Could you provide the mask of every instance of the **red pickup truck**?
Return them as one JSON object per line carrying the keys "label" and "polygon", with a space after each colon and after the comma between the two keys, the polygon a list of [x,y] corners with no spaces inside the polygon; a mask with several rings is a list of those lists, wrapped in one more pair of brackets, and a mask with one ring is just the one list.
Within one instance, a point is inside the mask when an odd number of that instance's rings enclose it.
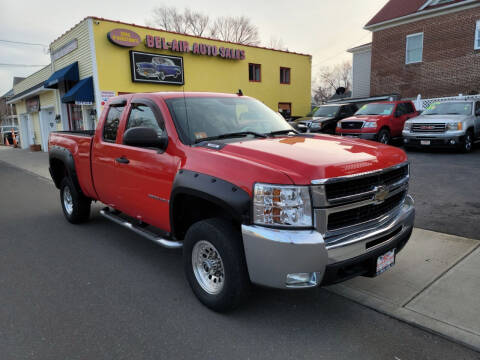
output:
{"label": "red pickup truck", "polygon": [[337,125],[336,134],[341,135],[362,138],[362,139],[375,140],[382,143],[387,144],[394,138],[401,138],[405,122],[409,119],[419,115],[415,108],[414,104],[410,101],[391,101],[389,102],[376,102],[363,105],[353,116],[338,122]]}
{"label": "red pickup truck", "polygon": [[100,117],[97,130],[89,132],[53,132],[49,139],[50,173],[58,189],[64,216],[72,223],[81,223],[89,219],[91,200],[106,204],[101,215],[165,247],[183,249],[184,271],[193,291],[202,303],[217,311],[226,311],[240,304],[246,297],[251,284],[287,289],[303,289],[342,281],[358,275],[375,276],[392,266],[396,255],[410,239],[414,220],[413,199],[408,195],[409,167],[405,153],[394,147],[328,135],[299,134],[279,115],[257,100],[244,96],[210,93],[150,93],[118,96],[109,101]]}

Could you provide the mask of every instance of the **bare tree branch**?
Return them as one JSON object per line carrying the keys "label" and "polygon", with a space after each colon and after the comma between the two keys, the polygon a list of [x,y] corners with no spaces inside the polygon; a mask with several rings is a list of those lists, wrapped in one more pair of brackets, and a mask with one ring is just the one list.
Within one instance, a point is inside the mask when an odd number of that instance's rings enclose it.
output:
{"label": "bare tree branch", "polygon": [[278,50],[284,50],[284,51],[288,50],[284,43],[282,39],[274,36],[272,36],[266,46],[266,47]]}
{"label": "bare tree branch", "polygon": [[344,87],[347,91],[351,89],[352,64],[348,61],[331,67],[325,67],[321,68],[318,77],[317,84],[313,90],[315,102],[322,103],[327,101],[332,96],[333,96],[338,88]]}
{"label": "bare tree branch", "polygon": [[250,22],[248,18],[242,16],[240,17],[220,17],[215,20],[210,29],[210,36],[220,40],[234,42],[247,45],[258,45],[259,41],[258,28]]}

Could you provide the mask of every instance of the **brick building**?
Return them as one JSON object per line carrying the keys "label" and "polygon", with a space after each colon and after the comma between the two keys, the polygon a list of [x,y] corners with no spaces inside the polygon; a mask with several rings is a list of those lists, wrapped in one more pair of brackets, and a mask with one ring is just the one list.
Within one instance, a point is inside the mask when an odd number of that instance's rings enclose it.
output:
{"label": "brick building", "polygon": [[365,29],[372,31],[370,91],[370,96],[397,93],[403,98],[415,98],[419,94],[427,98],[480,93],[480,0],[391,0],[366,24]]}

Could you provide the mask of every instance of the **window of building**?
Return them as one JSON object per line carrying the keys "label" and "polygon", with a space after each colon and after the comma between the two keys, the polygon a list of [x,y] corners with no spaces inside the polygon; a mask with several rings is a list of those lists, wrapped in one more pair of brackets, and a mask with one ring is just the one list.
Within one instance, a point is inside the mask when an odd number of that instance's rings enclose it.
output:
{"label": "window of building", "polygon": [[103,133],[103,140],[110,142],[116,142],[117,133],[120,121],[124,108],[123,106],[110,106],[104,126]]}
{"label": "window of building", "polygon": [[476,50],[480,50],[480,21],[479,19],[476,23],[475,38],[475,43],[474,47]]}
{"label": "window of building", "polygon": [[249,80],[255,82],[260,82],[261,80],[261,65],[259,64],[254,64],[250,63],[249,66]]}
{"label": "window of building", "polygon": [[290,84],[290,68],[281,67],[280,70],[280,83],[283,84]]}
{"label": "window of building", "polygon": [[406,64],[417,63],[422,62],[423,54],[423,40],[425,34],[421,33],[416,34],[408,35],[406,39]]}
{"label": "window of building", "polygon": [[157,120],[155,115],[150,107],[146,105],[140,104],[135,104],[133,106],[128,119],[126,130],[137,127],[144,127],[153,128],[157,133],[160,137],[163,133],[163,122],[161,127]]}

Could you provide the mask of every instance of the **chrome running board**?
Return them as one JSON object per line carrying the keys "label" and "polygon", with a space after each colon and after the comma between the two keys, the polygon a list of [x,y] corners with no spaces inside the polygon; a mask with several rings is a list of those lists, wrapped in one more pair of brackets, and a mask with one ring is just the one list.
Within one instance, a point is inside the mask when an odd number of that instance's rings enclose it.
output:
{"label": "chrome running board", "polygon": [[183,244],[182,242],[167,240],[158,236],[158,235],[151,232],[145,229],[135,225],[127,221],[116,215],[107,208],[100,211],[100,214],[104,217],[142,236],[147,239],[156,243],[166,248],[173,249],[177,249],[182,248]]}

